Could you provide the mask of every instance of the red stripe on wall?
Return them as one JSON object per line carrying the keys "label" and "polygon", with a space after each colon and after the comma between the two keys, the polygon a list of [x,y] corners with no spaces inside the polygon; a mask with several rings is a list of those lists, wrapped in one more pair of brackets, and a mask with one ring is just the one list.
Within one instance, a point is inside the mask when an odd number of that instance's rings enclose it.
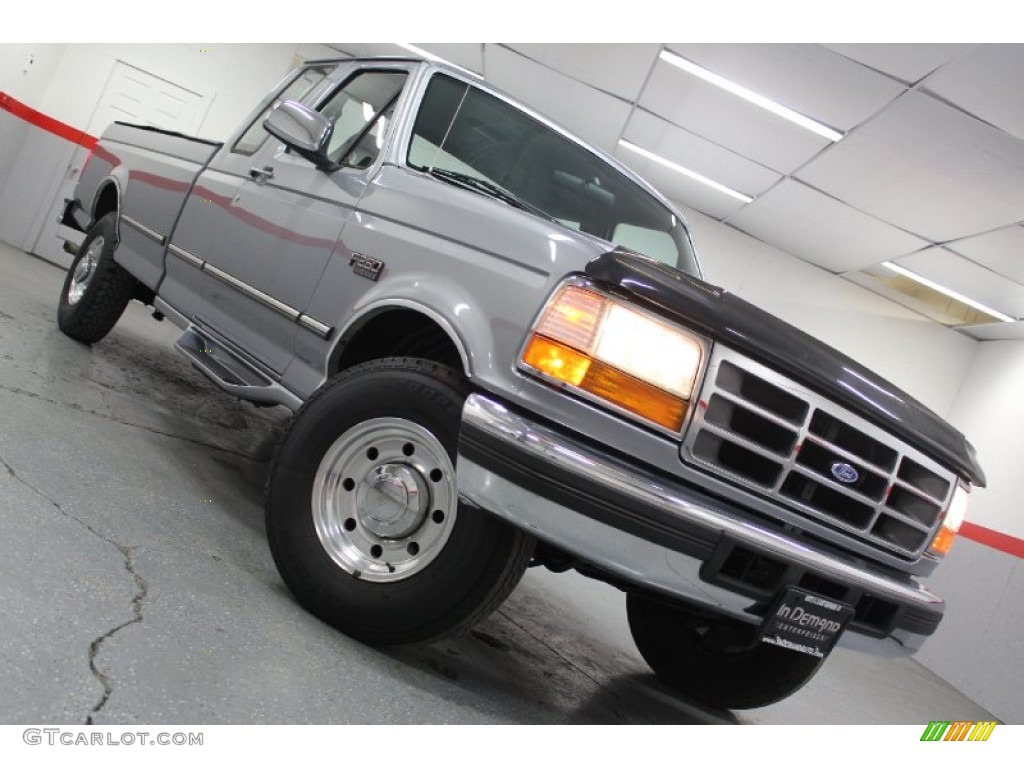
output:
{"label": "red stripe on wall", "polygon": [[1024,559],[1024,540],[965,521],[961,525],[959,534],[965,538],[1019,558]]}
{"label": "red stripe on wall", "polygon": [[71,126],[35,110],[5,93],[0,91],[0,110],[6,111],[19,118],[54,135],[91,150],[96,146],[97,138]]}

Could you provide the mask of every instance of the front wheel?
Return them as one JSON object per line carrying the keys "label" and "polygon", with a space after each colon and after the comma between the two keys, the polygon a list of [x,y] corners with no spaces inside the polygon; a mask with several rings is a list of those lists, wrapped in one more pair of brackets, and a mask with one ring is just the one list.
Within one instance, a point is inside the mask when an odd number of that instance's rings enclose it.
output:
{"label": "front wheel", "polygon": [[69,337],[87,344],[95,343],[105,337],[120,318],[136,290],[137,283],[134,277],[113,260],[116,246],[116,213],[110,213],[98,220],[89,231],[69,269],[60,296],[57,319],[60,330]]}
{"label": "front wheel", "polygon": [[700,704],[723,709],[745,709],[766,706],[793,694],[813,676],[820,666],[821,659],[760,642],[755,627],[738,621],[710,618],[638,593],[627,595],[627,611],[630,630],[641,655],[663,682]]}
{"label": "front wheel", "polygon": [[349,370],[317,392],[297,413],[271,465],[266,512],[268,540],[278,571],[299,602],[324,621],[367,643],[385,645],[430,641],[472,625],[496,608],[518,583],[533,551],[533,539],[490,514],[459,504],[454,464],[467,384],[449,368],[423,360],[399,358],[371,362]]}

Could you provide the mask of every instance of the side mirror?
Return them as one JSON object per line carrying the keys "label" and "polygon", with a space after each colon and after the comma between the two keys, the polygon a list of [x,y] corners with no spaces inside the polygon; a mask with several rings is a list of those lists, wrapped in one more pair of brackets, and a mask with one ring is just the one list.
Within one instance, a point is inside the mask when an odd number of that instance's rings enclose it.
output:
{"label": "side mirror", "polygon": [[328,158],[326,152],[333,130],[333,124],[321,114],[295,101],[283,102],[273,109],[263,123],[264,129],[271,135],[280,140],[299,155],[309,160],[322,170],[336,170],[339,166]]}

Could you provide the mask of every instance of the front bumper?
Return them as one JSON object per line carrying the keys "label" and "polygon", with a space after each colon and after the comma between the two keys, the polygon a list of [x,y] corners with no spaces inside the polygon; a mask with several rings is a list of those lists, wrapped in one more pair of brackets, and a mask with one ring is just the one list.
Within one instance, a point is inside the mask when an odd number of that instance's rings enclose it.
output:
{"label": "front bumper", "polygon": [[758,623],[777,592],[793,584],[854,605],[856,614],[840,644],[884,654],[912,652],[939,626],[945,602],[907,575],[881,571],[822,542],[799,540],[778,526],[674,478],[658,473],[521,415],[490,396],[474,393],[465,403],[459,452],[458,481],[460,496],[584,561],[624,586],[651,590],[752,623]]}

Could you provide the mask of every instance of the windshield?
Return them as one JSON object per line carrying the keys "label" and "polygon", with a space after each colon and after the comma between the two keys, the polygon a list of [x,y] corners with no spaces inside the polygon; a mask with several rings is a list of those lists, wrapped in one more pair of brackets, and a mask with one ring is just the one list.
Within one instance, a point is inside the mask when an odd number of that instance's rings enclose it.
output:
{"label": "windshield", "polygon": [[430,81],[417,117],[408,154],[408,165],[550,218],[567,227],[587,233],[671,265],[694,275],[699,275],[688,234],[676,216],[659,201],[601,158],[501,99],[447,75],[437,74]]}

